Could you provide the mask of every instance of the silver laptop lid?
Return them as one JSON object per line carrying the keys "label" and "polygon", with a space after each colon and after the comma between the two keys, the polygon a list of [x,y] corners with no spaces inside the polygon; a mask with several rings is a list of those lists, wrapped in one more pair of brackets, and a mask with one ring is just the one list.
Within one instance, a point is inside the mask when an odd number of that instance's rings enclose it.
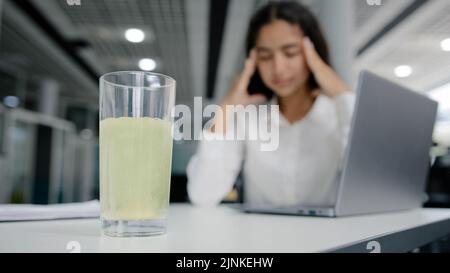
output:
{"label": "silver laptop lid", "polygon": [[421,206],[429,163],[429,150],[432,144],[432,135],[437,109],[437,103],[424,96],[381,78],[364,70],[360,76],[353,122],[348,144],[336,205],[336,212],[338,216],[409,209]]}

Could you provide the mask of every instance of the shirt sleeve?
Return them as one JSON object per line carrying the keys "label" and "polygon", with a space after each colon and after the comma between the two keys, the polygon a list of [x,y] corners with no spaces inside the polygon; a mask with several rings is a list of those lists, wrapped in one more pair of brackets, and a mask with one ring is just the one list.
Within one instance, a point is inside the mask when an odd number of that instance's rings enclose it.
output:
{"label": "shirt sleeve", "polygon": [[344,152],[348,143],[348,140],[350,132],[353,114],[355,106],[356,97],[353,92],[347,92],[344,94],[339,96],[334,99],[335,100],[337,115],[338,129],[339,137],[341,142],[342,150],[342,157],[344,156]]}
{"label": "shirt sleeve", "polygon": [[187,189],[190,201],[195,205],[206,206],[213,206],[218,205],[231,190],[240,171],[242,162],[244,157],[244,148],[245,142],[236,140],[218,140],[219,135],[205,130],[203,133],[204,139],[200,141],[196,154],[191,159],[187,167],[187,174],[188,180]]}

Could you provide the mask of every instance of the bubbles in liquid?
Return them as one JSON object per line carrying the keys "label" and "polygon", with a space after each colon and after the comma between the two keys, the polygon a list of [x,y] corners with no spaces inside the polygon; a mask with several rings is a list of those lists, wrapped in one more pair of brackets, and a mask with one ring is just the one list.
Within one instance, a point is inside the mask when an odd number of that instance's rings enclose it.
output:
{"label": "bubbles in liquid", "polygon": [[106,119],[100,122],[100,193],[102,217],[109,220],[141,220],[156,219],[164,217],[167,211],[169,200],[171,167],[172,151],[172,145],[171,122],[146,117],[140,118],[123,117]]}

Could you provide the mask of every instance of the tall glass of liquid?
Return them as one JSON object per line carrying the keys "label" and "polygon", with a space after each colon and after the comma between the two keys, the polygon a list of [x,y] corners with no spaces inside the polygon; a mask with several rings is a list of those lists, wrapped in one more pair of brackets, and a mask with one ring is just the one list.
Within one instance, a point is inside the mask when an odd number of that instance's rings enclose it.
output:
{"label": "tall glass of liquid", "polygon": [[173,137],[172,136],[173,118],[171,113],[175,103],[176,81],[170,77],[157,73],[125,71],[105,74],[100,79],[100,133],[99,137],[100,147],[100,194],[102,230],[105,235],[121,237],[148,236],[166,233],[166,218],[169,205]]}

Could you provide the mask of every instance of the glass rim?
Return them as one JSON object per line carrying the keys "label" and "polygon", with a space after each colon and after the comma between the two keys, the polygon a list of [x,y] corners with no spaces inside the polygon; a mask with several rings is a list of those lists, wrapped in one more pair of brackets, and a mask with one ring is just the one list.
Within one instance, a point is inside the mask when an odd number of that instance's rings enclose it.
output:
{"label": "glass rim", "polygon": [[[152,72],[140,71],[116,71],[114,72],[109,72],[105,74],[100,77],[100,82],[103,82],[114,86],[126,88],[135,88],[152,89],[163,88],[173,86],[177,85],[176,84],[176,80],[171,77],[164,74]],[[155,87],[134,86],[132,86],[121,84],[114,83],[105,79],[108,76],[116,74],[126,74],[138,74],[149,75],[158,76],[169,80],[171,82],[164,85],[162,85]]]}

